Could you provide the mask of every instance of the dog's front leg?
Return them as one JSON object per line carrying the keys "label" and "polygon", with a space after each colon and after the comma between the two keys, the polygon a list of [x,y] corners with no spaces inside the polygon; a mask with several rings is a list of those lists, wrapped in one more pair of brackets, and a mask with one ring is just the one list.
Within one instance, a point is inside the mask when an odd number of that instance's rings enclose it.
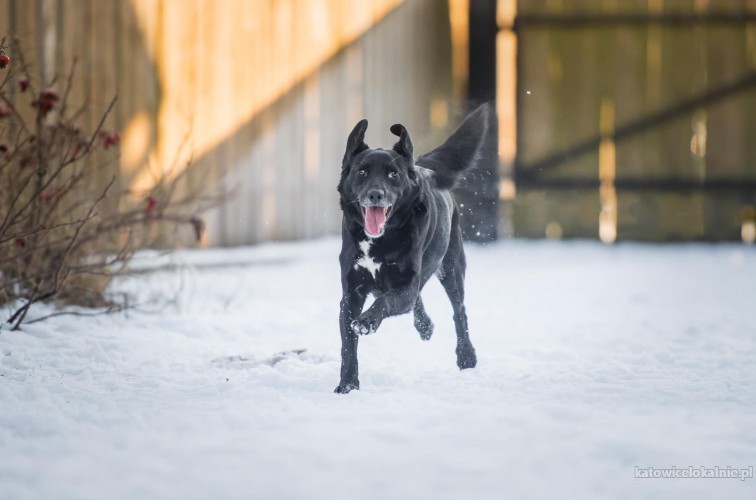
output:
{"label": "dog's front leg", "polygon": [[340,329],[342,345],[341,354],[341,367],[340,382],[334,391],[337,393],[347,393],[354,389],[359,389],[357,347],[358,342],[356,333],[350,327],[353,319],[361,313],[366,297],[357,293],[351,291],[345,293],[341,301],[340,308]]}
{"label": "dog's front leg", "polygon": [[419,284],[416,280],[412,280],[409,284],[391,290],[377,297],[374,303],[363,313],[353,321],[351,323],[351,329],[356,333],[365,335],[374,333],[380,325],[383,320],[388,317],[408,313],[413,309],[419,293]]}

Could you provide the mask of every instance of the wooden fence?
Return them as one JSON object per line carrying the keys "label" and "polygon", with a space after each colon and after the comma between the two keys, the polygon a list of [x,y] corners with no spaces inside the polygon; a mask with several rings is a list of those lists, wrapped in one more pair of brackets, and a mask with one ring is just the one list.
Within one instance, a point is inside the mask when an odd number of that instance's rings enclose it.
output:
{"label": "wooden fence", "polygon": [[0,0],[0,36],[20,38],[28,62],[39,70],[39,82],[47,83],[65,72],[76,57],[79,83],[71,99],[88,105],[89,112],[83,119],[82,128],[93,129],[99,116],[115,93],[120,97],[106,127],[122,131],[121,186],[146,187],[151,181],[150,168],[166,170],[192,157],[198,176],[188,182],[207,177],[237,191],[234,199],[208,216],[207,245],[247,244],[265,240],[310,237],[338,231],[340,218],[335,190],[346,136],[358,119],[370,117],[369,142],[376,145],[393,143],[388,127],[397,120],[406,123],[421,150],[442,137],[456,108],[452,97],[450,32],[447,2],[434,0],[129,0]]}
{"label": "wooden fence", "polygon": [[[517,163],[526,168],[551,154],[601,134],[609,137],[614,130],[726,85],[756,71],[756,2],[752,0],[699,1],[695,0],[531,0],[518,2],[519,25],[515,27],[519,45],[517,98]],[[708,102],[621,140],[604,142],[586,155],[577,156],[543,172],[520,172],[540,179],[518,187],[513,220],[517,235],[614,239],[685,240],[735,240],[752,238],[755,193],[756,165],[756,86],[712,102]]]}
{"label": "wooden fence", "polygon": [[[244,244],[274,239],[304,238],[337,232],[340,219],[335,189],[346,135],[359,118],[369,117],[368,142],[372,145],[391,145],[390,124],[400,120],[408,126],[421,152],[438,143],[462,112],[468,26],[464,14],[471,0],[0,0],[0,34],[18,36],[43,83],[63,74],[76,57],[80,83],[72,99],[90,106],[82,127],[90,129],[116,90],[120,99],[106,127],[122,131],[121,186],[143,187],[151,181],[148,166],[164,170],[193,156],[199,176],[237,191],[235,198],[208,216],[208,245]],[[500,235],[667,240],[733,240],[756,233],[754,191],[736,186],[756,183],[756,95],[752,89],[693,109],[620,141],[603,140],[591,151],[538,175],[540,186],[521,176],[517,187],[510,180],[516,165],[525,168],[553,153],[599,136],[609,138],[623,126],[725,85],[756,70],[756,0],[499,0],[498,108],[502,166]],[[686,18],[714,15],[719,22],[663,22],[663,16]],[[679,180],[686,189],[670,189]],[[600,15],[615,19],[602,25]]]}

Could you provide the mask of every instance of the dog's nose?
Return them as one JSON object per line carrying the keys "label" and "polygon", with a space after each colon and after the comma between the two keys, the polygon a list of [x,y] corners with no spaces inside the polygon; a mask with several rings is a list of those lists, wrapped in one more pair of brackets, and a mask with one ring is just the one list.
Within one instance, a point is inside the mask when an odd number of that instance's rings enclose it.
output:
{"label": "dog's nose", "polygon": [[369,201],[373,204],[380,204],[383,200],[385,195],[384,190],[380,189],[370,189],[367,194]]}

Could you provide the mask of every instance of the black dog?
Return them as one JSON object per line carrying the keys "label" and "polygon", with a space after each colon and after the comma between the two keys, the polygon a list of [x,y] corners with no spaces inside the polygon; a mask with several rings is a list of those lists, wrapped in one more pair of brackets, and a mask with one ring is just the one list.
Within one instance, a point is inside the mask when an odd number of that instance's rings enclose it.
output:
{"label": "black dog", "polygon": [[[414,311],[414,324],[423,340],[429,340],[433,332],[433,325],[424,308],[420,295],[422,288],[434,273],[438,276],[452,304],[457,337],[457,364],[460,369],[474,368],[478,360],[470,340],[464,302],[464,278],[466,265],[459,222],[459,212],[451,192],[459,175],[476,162],[490,123],[495,117],[490,105],[484,105],[471,114],[444,144],[414,161],[412,142],[404,126],[395,123],[390,131],[399,138],[392,150],[370,149],[364,141],[367,120],[360,121],[349,135],[338,188],[343,216],[342,226],[341,275],[343,295],[340,307],[341,354],[342,358],[340,383],[334,392],[345,393],[359,388],[357,350],[358,334],[372,334],[386,317]],[[366,311],[362,310],[368,294],[375,295],[375,301]]]}

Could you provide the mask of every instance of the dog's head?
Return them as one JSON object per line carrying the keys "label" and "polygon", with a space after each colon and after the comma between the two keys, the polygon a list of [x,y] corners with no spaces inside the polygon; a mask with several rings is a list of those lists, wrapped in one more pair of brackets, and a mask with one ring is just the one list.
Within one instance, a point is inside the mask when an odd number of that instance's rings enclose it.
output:
{"label": "dog's head", "polygon": [[341,179],[338,188],[341,198],[341,207],[345,214],[350,214],[360,221],[369,237],[376,238],[382,236],[389,218],[408,202],[409,194],[417,188],[417,176],[414,165],[412,142],[404,125],[396,124],[389,130],[400,138],[391,150],[378,148],[372,149],[363,141],[368,122],[363,119],[355,127],[349,135],[342,165]]}

